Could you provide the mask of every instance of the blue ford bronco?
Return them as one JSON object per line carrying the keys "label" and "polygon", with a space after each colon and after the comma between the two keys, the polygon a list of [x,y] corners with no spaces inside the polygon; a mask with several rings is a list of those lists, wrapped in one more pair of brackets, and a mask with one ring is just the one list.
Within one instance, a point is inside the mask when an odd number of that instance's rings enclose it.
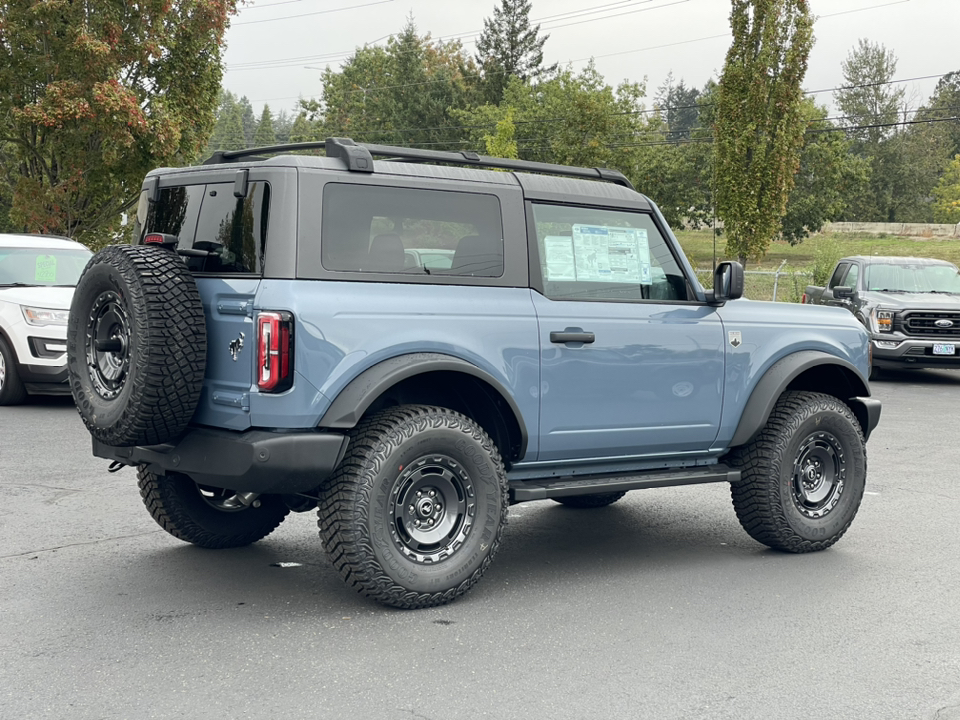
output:
{"label": "blue ford bronco", "polygon": [[[747,533],[769,547],[795,553],[827,549],[844,534],[859,508],[866,479],[865,443],[880,418],[880,403],[869,397],[869,335],[847,310],[747,301],[739,263],[720,263],[711,290],[703,289],[658,208],[618,172],[332,140],[324,142],[218,153],[200,167],[153,170],[143,183],[132,245],[107,247],[92,258],[78,283],[68,322],[68,363],[72,391],[98,457],[137,468],[142,500],[159,526],[183,541],[210,548],[241,547],[270,534],[290,511],[318,510],[321,543],[347,584],[379,602],[408,609],[451,602],[477,583],[498,550],[510,503],[549,499],[573,508],[598,508],[618,501],[628,490],[711,482],[729,482],[736,513]],[[324,147],[325,156],[290,153]]]}

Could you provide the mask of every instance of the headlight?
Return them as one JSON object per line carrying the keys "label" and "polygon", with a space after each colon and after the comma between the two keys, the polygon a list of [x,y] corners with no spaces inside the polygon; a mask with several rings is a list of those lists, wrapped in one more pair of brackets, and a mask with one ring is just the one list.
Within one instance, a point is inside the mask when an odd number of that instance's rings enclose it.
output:
{"label": "headlight", "polygon": [[58,310],[25,306],[20,306],[27,324],[35,326],[48,326],[53,325],[66,326],[68,321],[69,314],[69,310]]}
{"label": "headlight", "polygon": [[874,309],[871,313],[871,328],[874,333],[889,333],[893,331],[893,325],[894,311],[888,310],[880,310]]}

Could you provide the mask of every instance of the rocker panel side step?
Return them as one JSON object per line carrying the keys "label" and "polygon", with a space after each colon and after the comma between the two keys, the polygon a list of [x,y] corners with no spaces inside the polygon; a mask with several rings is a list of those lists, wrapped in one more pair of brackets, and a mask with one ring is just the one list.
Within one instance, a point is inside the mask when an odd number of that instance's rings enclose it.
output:
{"label": "rocker panel side step", "polygon": [[734,483],[740,480],[740,472],[725,465],[719,464],[704,468],[688,468],[666,471],[660,470],[626,476],[620,475],[612,476],[608,475],[577,478],[568,477],[533,481],[510,481],[510,499],[512,503],[568,496],[627,491],[638,489],[675,486],[715,482],[727,482]]}

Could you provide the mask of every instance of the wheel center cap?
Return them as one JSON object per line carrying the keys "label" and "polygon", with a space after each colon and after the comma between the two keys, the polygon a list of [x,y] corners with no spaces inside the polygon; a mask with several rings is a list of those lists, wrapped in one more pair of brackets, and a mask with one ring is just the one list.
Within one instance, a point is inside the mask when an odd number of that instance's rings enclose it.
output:
{"label": "wheel center cap", "polygon": [[421,498],[417,504],[417,512],[418,516],[425,518],[431,515],[434,510],[434,502],[428,498]]}

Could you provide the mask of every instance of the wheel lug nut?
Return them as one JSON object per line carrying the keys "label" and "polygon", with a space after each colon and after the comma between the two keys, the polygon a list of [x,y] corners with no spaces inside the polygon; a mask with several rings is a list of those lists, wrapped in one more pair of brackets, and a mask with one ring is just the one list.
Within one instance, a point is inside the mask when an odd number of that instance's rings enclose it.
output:
{"label": "wheel lug nut", "polygon": [[421,491],[417,491],[417,497],[421,497],[422,496],[422,492]]}
{"label": "wheel lug nut", "polygon": [[434,490],[432,490],[429,492],[430,498],[435,497],[436,493]]}
{"label": "wheel lug nut", "polygon": [[414,505],[410,505],[409,508],[409,512],[413,513],[414,511],[415,513],[415,507]]}

